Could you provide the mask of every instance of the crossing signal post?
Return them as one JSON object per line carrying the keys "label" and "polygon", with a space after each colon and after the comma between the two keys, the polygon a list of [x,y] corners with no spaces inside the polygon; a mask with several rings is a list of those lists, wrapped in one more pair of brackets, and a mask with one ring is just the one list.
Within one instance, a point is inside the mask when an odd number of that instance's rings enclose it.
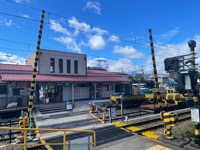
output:
{"label": "crossing signal post", "polygon": [[[195,54],[196,41],[192,40],[188,41],[188,43],[190,50],[190,54],[179,56],[168,58],[166,58],[164,62],[165,64],[165,72],[166,70],[169,74],[170,72],[170,77],[174,79],[177,83],[178,81],[178,86],[180,91],[183,91],[188,93],[188,100],[185,101],[187,101],[193,101],[193,105],[192,103],[188,106],[193,108],[191,108],[191,117],[193,122],[195,122],[195,130],[194,128],[195,134],[195,138],[192,144],[191,145],[196,148],[200,148],[200,113],[199,92],[199,88],[197,82],[198,76],[198,72],[196,71],[195,56],[196,52]],[[190,96],[193,99],[191,100],[189,99]]]}
{"label": "crossing signal post", "polygon": [[196,41],[192,40],[191,39],[188,43],[189,47],[190,47],[190,51],[191,59],[190,58],[189,63],[191,63],[191,72],[194,73],[194,76],[191,77],[194,77],[190,80],[194,82],[190,84],[193,86],[192,87],[193,97],[194,104],[194,108],[191,109],[191,115],[192,121],[196,122],[195,123],[195,127],[194,132],[195,130],[195,136],[194,143],[192,143],[192,146],[196,148],[200,148],[200,127],[199,110],[199,90],[198,85],[196,81],[197,81],[196,69],[195,64],[196,66],[195,61],[195,53]]}

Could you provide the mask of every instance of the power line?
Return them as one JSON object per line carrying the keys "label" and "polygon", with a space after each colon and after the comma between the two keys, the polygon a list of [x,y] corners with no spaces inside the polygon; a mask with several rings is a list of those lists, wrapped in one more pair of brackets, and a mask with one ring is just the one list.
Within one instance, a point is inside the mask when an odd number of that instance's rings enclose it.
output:
{"label": "power line", "polygon": [[[139,37],[137,36],[133,36],[126,34],[115,31],[109,29],[103,28],[101,26],[101,29],[109,31],[113,33],[117,33],[116,34],[128,37],[137,39]],[[27,5],[20,3],[14,2],[16,1],[6,0],[7,1],[17,5],[19,5],[32,9],[39,11],[42,11],[42,9],[41,9]],[[46,11],[49,15],[51,14],[58,17],[68,20],[68,18],[62,15],[57,14],[52,12]],[[98,27],[97,26],[90,24],[90,26],[94,27]],[[75,20],[73,20],[77,22],[79,21]]]}
{"label": "power line", "polygon": [[39,11],[40,11],[42,10],[35,7],[30,6],[20,3],[14,2],[16,1],[6,0],[7,1],[11,3],[23,6],[29,8]]}
{"label": "power line", "polygon": [[[138,36],[133,36],[122,33],[108,29],[100,27],[102,28],[99,28],[110,32],[115,33],[119,35],[125,36],[130,38],[134,38],[135,39],[135,43],[134,43],[131,41],[124,40],[120,39],[120,41],[127,42],[129,43],[142,45],[147,46],[147,44],[141,43],[136,42],[136,39],[138,39]],[[7,1],[13,3],[17,5],[21,5],[21,6],[25,7],[39,11],[42,11],[42,9],[41,9],[27,5],[20,3],[14,2],[16,1],[6,0]],[[47,11],[48,15],[52,14],[53,15],[67,20],[69,19],[64,16],[51,12]],[[171,47],[168,48],[179,50],[180,51],[180,50],[179,48]],[[157,46],[154,46],[156,48],[163,49],[165,48],[161,48]],[[150,43],[149,40],[143,40],[146,42]],[[110,37],[106,36],[100,35],[104,37],[108,38]],[[91,26],[96,27],[97,27],[97,26],[90,24]],[[77,31],[84,32],[86,31],[79,30]],[[71,28],[67,27],[65,28],[67,28],[71,30]],[[181,51],[183,51],[188,52],[185,50],[181,50]],[[77,20],[73,20],[75,21],[79,23]],[[75,30],[74,28],[73,30]],[[90,32],[89,34],[91,34]],[[96,33],[95,35],[97,35]]]}
{"label": "power line", "polygon": [[19,51],[28,52],[32,52],[34,51],[29,51],[20,49],[10,48],[4,47],[0,47],[2,49],[6,49],[14,51]]}
{"label": "power line", "polygon": [[7,39],[4,39],[0,38],[0,41],[4,41],[9,42],[20,44],[27,45],[29,49],[29,46],[37,46],[34,44],[27,43],[16,41],[11,40]]}
{"label": "power line", "polygon": [[[46,24],[57,26],[61,27],[66,28],[73,31],[79,31],[86,34],[93,35],[98,35],[106,38],[110,38],[110,36],[103,35],[95,33],[85,31],[81,30],[74,29],[69,27],[63,27],[63,26],[59,24],[60,25],[50,23],[48,22],[43,22]],[[0,12],[0,14],[1,14],[14,17],[25,19],[37,22],[41,22],[39,20],[35,20],[35,19],[28,18],[21,16],[19,16],[15,15],[2,12]],[[135,42],[121,39],[119,39],[120,41],[133,44],[140,45],[147,47],[149,47],[149,44],[140,43],[136,41]],[[161,49],[164,50],[171,51],[175,52],[172,50],[163,48],[161,47],[155,46],[153,47]],[[180,52],[180,49],[176,49],[179,50]]]}

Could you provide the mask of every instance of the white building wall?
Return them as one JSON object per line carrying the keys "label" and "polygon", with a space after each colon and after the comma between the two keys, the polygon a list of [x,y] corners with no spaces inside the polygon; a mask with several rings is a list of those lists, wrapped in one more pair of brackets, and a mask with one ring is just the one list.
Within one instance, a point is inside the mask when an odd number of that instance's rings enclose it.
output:
{"label": "white building wall", "polygon": [[28,57],[26,61],[26,65],[30,65],[34,66],[35,58],[35,52],[33,53]]}
{"label": "white building wall", "polygon": [[[56,51],[46,50],[41,50],[41,54],[39,58],[39,64],[38,62],[39,70],[39,74],[43,74],[60,75],[86,75],[86,55],[82,54],[78,54],[65,52]],[[50,70],[50,58],[55,58],[55,73],[51,73]],[[63,59],[63,73],[59,73],[59,59]],[[71,73],[67,73],[67,60],[71,60]],[[78,74],[75,74],[74,71],[74,61],[77,60],[78,62]]]}

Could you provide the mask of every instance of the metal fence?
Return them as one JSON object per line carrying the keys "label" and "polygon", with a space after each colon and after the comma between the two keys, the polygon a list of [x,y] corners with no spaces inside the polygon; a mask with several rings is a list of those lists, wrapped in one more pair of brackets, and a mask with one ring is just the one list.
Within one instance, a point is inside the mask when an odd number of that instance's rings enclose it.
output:
{"label": "metal fence", "polygon": [[[4,127],[0,127],[0,130],[12,130],[23,131],[23,139],[22,143],[18,144],[14,143],[12,144],[0,143],[0,146],[14,146],[12,147],[18,146],[22,146],[24,150],[28,150],[26,149],[30,146],[45,146],[48,150],[52,150],[51,146],[57,146],[59,145],[63,147],[63,150],[65,150],[70,149],[71,145],[87,145],[87,148],[89,144],[90,146],[93,150],[96,150],[96,132],[93,130],[87,130],[69,129],[57,129],[39,128],[20,128]],[[44,139],[42,137],[38,136],[40,143],[38,143],[28,142],[27,137],[28,130],[29,131],[33,131],[37,132],[42,131],[50,132],[54,132],[58,133],[59,131],[62,135],[63,133],[63,142],[62,140],[59,144],[58,142],[52,143],[46,143]],[[80,140],[72,141],[68,142],[67,139],[67,133],[90,133],[92,136],[92,140],[88,140],[88,142],[87,142],[84,140]]]}

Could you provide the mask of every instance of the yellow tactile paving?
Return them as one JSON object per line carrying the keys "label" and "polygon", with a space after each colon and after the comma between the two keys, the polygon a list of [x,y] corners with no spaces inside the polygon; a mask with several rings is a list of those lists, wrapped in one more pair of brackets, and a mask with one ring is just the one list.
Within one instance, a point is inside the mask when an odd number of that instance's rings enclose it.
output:
{"label": "yellow tactile paving", "polygon": [[113,124],[117,127],[121,127],[127,125],[127,124],[119,122],[113,122]]}
{"label": "yellow tactile paving", "polygon": [[141,130],[141,128],[134,126],[130,126],[132,127],[128,127],[127,129],[133,132],[135,132]]}
{"label": "yellow tactile paving", "polygon": [[142,135],[152,139],[158,139],[159,137],[157,134],[152,131],[146,131],[142,133]]}
{"label": "yellow tactile paving", "polygon": [[171,149],[160,145],[156,145],[156,146],[151,147],[145,150],[173,150]]}

